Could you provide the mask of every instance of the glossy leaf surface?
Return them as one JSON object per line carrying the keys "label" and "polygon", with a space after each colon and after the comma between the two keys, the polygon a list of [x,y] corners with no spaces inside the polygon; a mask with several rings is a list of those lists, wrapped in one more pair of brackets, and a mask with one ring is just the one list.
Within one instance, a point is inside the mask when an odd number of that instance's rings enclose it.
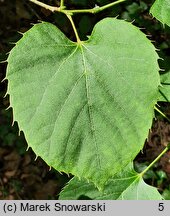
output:
{"label": "glossy leaf surface", "polygon": [[161,80],[161,86],[159,90],[160,92],[159,101],[170,102],[170,71],[166,72],[165,74],[163,74],[160,76]]}

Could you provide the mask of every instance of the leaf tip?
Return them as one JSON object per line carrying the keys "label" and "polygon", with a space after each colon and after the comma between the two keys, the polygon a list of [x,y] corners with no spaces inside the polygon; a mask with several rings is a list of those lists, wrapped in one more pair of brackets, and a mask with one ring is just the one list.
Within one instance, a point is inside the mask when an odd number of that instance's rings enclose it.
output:
{"label": "leaf tip", "polygon": [[152,44],[153,43],[156,43],[154,40],[150,40]]}
{"label": "leaf tip", "polygon": [[63,175],[63,172],[58,170],[56,171],[59,172],[60,175]]}
{"label": "leaf tip", "polygon": [[9,44],[14,45],[18,44],[16,43],[18,42],[9,42]]}
{"label": "leaf tip", "polygon": [[[164,59],[160,57],[157,59],[164,61]],[[158,51],[160,51],[159,49]]]}
{"label": "leaf tip", "polygon": [[34,160],[35,162],[37,160],[39,156],[37,154]]}
{"label": "leaf tip", "polygon": [[[164,88],[164,84],[163,86],[161,82],[159,85],[159,87]],[[159,106],[158,103],[157,105]]]}
{"label": "leaf tip", "polygon": [[153,37],[151,36],[153,35],[147,34],[145,35],[149,38]]}
{"label": "leaf tip", "polygon": [[13,127],[15,122],[14,118],[11,125]]}
{"label": "leaf tip", "polygon": [[26,151],[28,151],[30,147],[31,146],[27,146]]}
{"label": "leaf tip", "polygon": [[[11,108],[12,108],[10,104],[7,108],[5,108],[6,111],[10,109]],[[13,127],[13,124],[12,125]]]}
{"label": "leaf tip", "polygon": [[24,33],[19,31],[17,31],[18,34],[23,35],[24,35]]}
{"label": "leaf tip", "polygon": [[21,134],[21,130],[19,128],[18,132],[18,136],[22,135]]}
{"label": "leaf tip", "polygon": [[[160,49],[156,48],[155,47],[155,51],[160,52]],[[160,57],[159,59],[161,59]]]}
{"label": "leaf tip", "polygon": [[0,64],[7,63],[7,59],[5,60],[0,61]]}
{"label": "leaf tip", "polygon": [[46,23],[42,20],[38,20],[40,19],[36,20],[39,22],[37,23]]}
{"label": "leaf tip", "polygon": [[30,23],[31,26],[35,26],[37,24],[35,23]]}
{"label": "leaf tip", "polygon": [[[1,82],[2,83],[6,81],[8,79],[6,77],[2,79]],[[7,95],[7,92],[4,94]],[[5,95],[4,98],[6,97]]]}
{"label": "leaf tip", "polygon": [[134,19],[129,23],[133,24],[136,20]]}

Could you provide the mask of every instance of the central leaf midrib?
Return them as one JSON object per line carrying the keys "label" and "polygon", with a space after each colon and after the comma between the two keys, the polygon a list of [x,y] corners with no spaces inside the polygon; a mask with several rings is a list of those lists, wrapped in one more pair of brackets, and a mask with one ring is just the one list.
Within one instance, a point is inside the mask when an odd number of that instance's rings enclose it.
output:
{"label": "central leaf midrib", "polygon": [[93,138],[96,151],[96,156],[99,169],[102,170],[101,161],[99,155],[99,151],[96,137],[95,132],[95,127],[94,123],[92,107],[91,103],[90,88],[89,82],[88,79],[88,75],[89,77],[86,65],[85,55],[84,54],[82,45],[81,44],[80,49],[82,54],[82,58],[84,69],[85,82],[86,94],[87,98],[88,112],[90,124],[91,132]]}
{"label": "central leaf midrib", "polygon": [[[123,195],[134,183],[141,180],[141,178],[139,174],[136,174],[134,177],[134,179],[129,185],[120,195],[118,198],[119,200],[120,197],[123,198]],[[138,190],[136,191],[138,192]],[[121,199],[123,200],[125,199]],[[135,179],[135,177],[136,177],[136,178]],[[138,189],[138,188],[137,187],[137,189]],[[139,193],[137,193],[137,194],[138,194]],[[137,196],[138,198],[138,195]]]}

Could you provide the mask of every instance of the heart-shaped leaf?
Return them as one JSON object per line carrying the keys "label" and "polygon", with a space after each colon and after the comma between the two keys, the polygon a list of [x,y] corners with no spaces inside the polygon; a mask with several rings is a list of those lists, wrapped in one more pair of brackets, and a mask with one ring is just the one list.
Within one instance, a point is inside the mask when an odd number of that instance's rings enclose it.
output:
{"label": "heart-shaped leaf", "polygon": [[168,24],[166,25],[170,26],[170,1],[168,0],[156,0],[154,4],[152,6],[150,10],[150,13],[157,19],[164,24]]}
{"label": "heart-shaped leaf", "polygon": [[73,174],[79,177],[83,177],[94,182],[97,186],[102,187],[107,180],[135,158],[137,154],[142,148],[152,122],[154,107],[158,97],[158,86],[160,83],[158,71],[159,69],[157,61],[158,56],[153,45],[139,29],[131,24],[122,20],[108,18],[99,22],[95,27],[89,40],[81,43],[75,43],[71,41],[57,28],[53,25],[48,23],[37,24],[30,30],[24,34],[23,38],[19,41],[11,52],[8,59],[7,78],[9,82],[8,87],[8,92],[10,95],[10,103],[13,108],[14,120],[18,122],[20,129],[24,131],[28,145],[31,146],[37,155],[42,157],[48,164],[58,170]]}
{"label": "heart-shaped leaf", "polygon": [[132,164],[129,164],[128,166],[124,168],[121,172],[110,179],[107,183],[105,187],[104,191],[100,191],[95,187],[93,183],[89,183],[85,180],[83,180],[79,181],[78,178],[73,178],[64,189],[60,194],[60,195],[59,199],[64,200],[90,199],[99,200],[157,200],[162,199],[161,195],[160,194],[157,190],[157,189],[153,187],[146,184],[143,180],[141,175],[135,172],[133,168],[132,169]]}

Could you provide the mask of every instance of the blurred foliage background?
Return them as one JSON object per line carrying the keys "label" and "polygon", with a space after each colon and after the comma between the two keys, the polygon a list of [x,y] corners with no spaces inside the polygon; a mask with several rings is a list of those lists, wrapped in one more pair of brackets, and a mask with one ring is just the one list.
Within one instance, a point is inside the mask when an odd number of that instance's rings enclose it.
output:
{"label": "blurred foliage background", "polygon": [[[16,122],[12,127],[12,109],[5,110],[9,107],[9,96],[4,97],[7,89],[7,82],[6,80],[0,84],[0,176],[0,199],[57,199],[60,190],[71,177],[63,173],[59,173],[49,167],[39,157],[37,160],[35,155],[31,149],[27,151],[27,145],[23,133],[18,136],[18,127]],[[73,17],[81,39],[85,41],[90,34],[95,24],[100,20],[106,17],[118,17],[118,19],[124,19],[131,22],[138,27],[145,33],[158,50],[159,57],[165,59],[159,61],[160,67],[166,71],[170,70],[170,28],[161,24],[149,14],[149,9],[155,0],[127,0],[126,2],[115,6],[95,15],[91,14],[78,14]],[[14,45],[22,36],[17,32],[24,32],[31,28],[31,26],[41,20],[50,22],[54,24],[64,32],[73,42],[75,38],[71,25],[65,15],[57,13],[53,13],[37,6],[27,0],[0,0],[0,61],[5,61],[8,54]],[[143,150],[136,158],[134,162],[135,168],[139,172],[145,168],[162,150],[170,141],[170,124],[155,112],[156,117]],[[149,184],[157,187],[165,199],[170,199],[170,154],[168,151],[161,159],[144,177],[145,181]],[[104,5],[114,1],[112,0],[64,0],[68,9],[85,8],[91,8]],[[0,80],[2,81],[5,77],[7,64],[4,63],[0,65]],[[170,117],[170,107],[169,103],[160,103],[165,114]],[[59,0],[45,0],[42,2],[54,5],[59,6]]]}

